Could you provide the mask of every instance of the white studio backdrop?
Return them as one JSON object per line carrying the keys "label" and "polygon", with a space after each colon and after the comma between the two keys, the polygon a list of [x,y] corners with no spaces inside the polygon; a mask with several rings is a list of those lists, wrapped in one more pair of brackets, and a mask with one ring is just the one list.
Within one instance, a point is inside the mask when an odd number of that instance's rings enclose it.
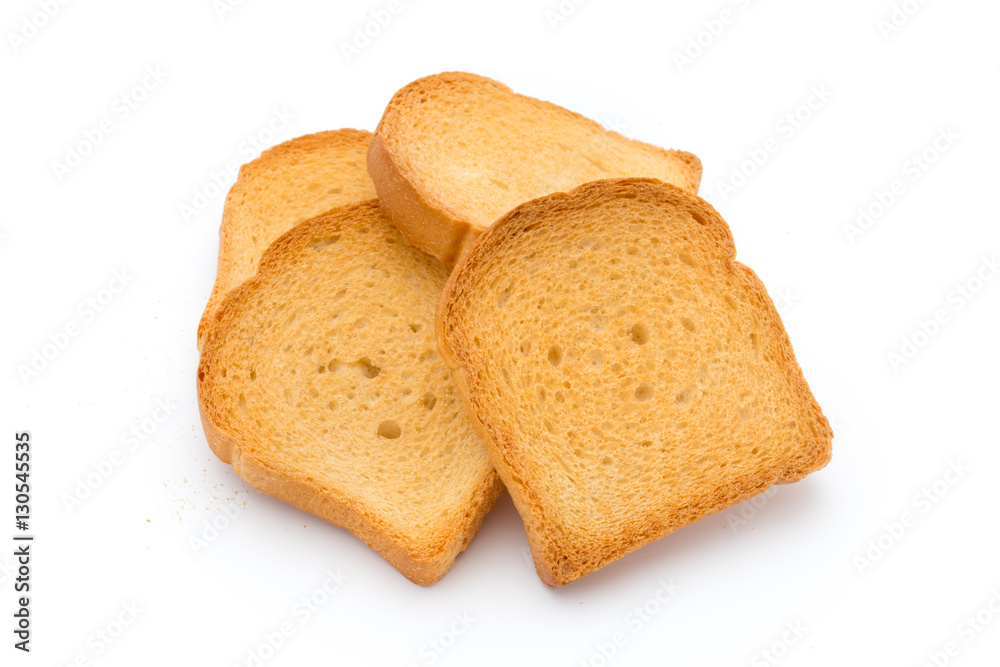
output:
{"label": "white studio backdrop", "polygon": [[[987,665],[1000,655],[1000,536],[995,525],[1000,354],[1000,233],[996,205],[1000,56],[996,33],[1000,6],[990,2],[723,0],[708,3],[579,1],[476,3],[446,0],[339,2],[204,0],[154,4],[119,1],[8,0],[2,9],[0,263],[3,372],[0,382],[0,540],[2,665],[753,665]],[[697,153],[705,166],[701,193],[731,224],[740,258],[760,275],[778,306],[807,379],[835,429],[833,462],[819,473],[692,525],[560,590],[541,585],[526,555],[526,537],[509,497],[503,496],[466,553],[440,582],[425,589],[410,583],[349,533],[259,493],[212,456],[201,430],[195,393],[196,325],[213,283],[222,201],[238,167],[268,146],[309,132],[350,126],[373,130],[390,95],[412,79],[445,70],[465,70],[497,78],[522,93],[557,102],[637,139]],[[15,650],[14,436],[24,430],[32,437],[31,653]]]}

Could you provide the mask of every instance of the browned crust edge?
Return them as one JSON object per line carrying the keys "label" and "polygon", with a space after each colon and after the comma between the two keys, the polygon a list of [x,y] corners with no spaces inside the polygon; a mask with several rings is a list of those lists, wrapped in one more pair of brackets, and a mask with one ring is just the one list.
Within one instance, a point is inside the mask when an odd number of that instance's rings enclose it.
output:
{"label": "browned crust edge", "polygon": [[382,212],[400,231],[407,242],[426,251],[448,265],[454,264],[476,239],[480,232],[469,223],[446,213],[443,209],[435,208],[402,174],[380,135],[376,135],[370,145],[368,155],[368,169],[379,198]]}
{"label": "browned crust edge", "polygon": [[429,80],[464,81],[494,88],[541,105],[556,115],[562,115],[613,136],[641,150],[655,152],[678,160],[688,167],[688,178],[682,188],[694,194],[698,192],[702,176],[702,163],[697,156],[689,152],[665,148],[630,138],[604,127],[593,119],[550,102],[517,93],[504,84],[490,78],[464,72],[444,72],[415,80],[398,91],[390,101],[378,126],[369,149],[368,167],[385,215],[397,226],[408,242],[430,253],[447,265],[455,264],[484,230],[463,219],[446,202],[435,199],[431,193],[418,190],[411,179],[406,177],[410,165],[385,142],[385,127],[391,124],[407,96],[416,88]]}
{"label": "browned crust edge", "polygon": [[300,152],[312,150],[318,147],[333,144],[367,143],[371,141],[372,133],[365,130],[345,129],[323,131],[300,136],[276,145],[263,151],[257,158],[242,165],[239,170],[236,182],[232,185],[225,199],[222,220],[219,230],[219,247],[216,279],[197,329],[197,347],[201,350],[209,327],[227,293],[222,286],[222,279],[233,271],[229,257],[233,241],[227,233],[234,223],[234,211],[232,203],[249,188],[258,177],[269,174],[275,165]]}
{"label": "browned crust edge", "polygon": [[[589,574],[637,549],[678,529],[761,493],[774,484],[795,482],[827,465],[832,457],[832,430],[808,386],[776,309],[762,282],[750,268],[736,261],[736,251],[729,227],[714,208],[702,199],[681,189],[654,179],[628,178],[591,182],[567,193],[558,193],[523,204],[511,211],[480,236],[479,240],[461,260],[450,275],[439,302],[435,320],[436,341],[442,358],[454,369],[458,388],[469,413],[487,448],[490,458],[523,519],[538,576],[548,586],[562,586]],[[802,400],[803,407],[816,419],[815,438],[803,444],[802,451],[812,453],[791,461],[777,462],[770,473],[736,493],[720,492],[717,497],[686,507],[683,516],[660,522],[641,534],[634,534],[621,549],[602,554],[586,568],[562,573],[556,566],[558,554],[572,550],[550,534],[560,527],[547,516],[546,504],[524,480],[527,476],[514,452],[515,434],[490,421],[479,408],[478,387],[485,380],[470,362],[466,342],[459,332],[449,338],[447,323],[457,299],[465,272],[476,270],[477,266],[503,238],[518,235],[532,220],[532,215],[545,211],[548,206],[578,197],[583,198],[623,188],[660,188],[665,196],[677,198],[684,204],[701,212],[712,225],[721,247],[727,251],[726,260],[733,271],[742,275],[772,316],[767,319],[784,358],[783,365],[789,372],[789,381]]]}
{"label": "browned crust edge", "polygon": [[234,472],[255,488],[346,529],[379,554],[409,580],[422,585],[434,583],[450,569],[459,553],[465,550],[504,488],[496,472],[492,470],[479,487],[469,508],[469,518],[446,549],[435,558],[426,558],[413,553],[378,524],[377,519],[349,497],[311,483],[297,471],[285,469],[276,463],[244,455],[240,434],[228,432],[220,426],[222,420],[214,411],[205,371],[215,353],[215,342],[221,324],[233,317],[239,303],[254,292],[265,279],[280,271],[282,253],[295,247],[299,237],[313,234],[316,227],[333,233],[359,209],[377,208],[377,199],[337,208],[299,224],[274,242],[265,253],[255,275],[227,294],[219,308],[217,318],[207,331],[197,375],[198,406],[204,432],[211,449],[220,460],[233,466]]}

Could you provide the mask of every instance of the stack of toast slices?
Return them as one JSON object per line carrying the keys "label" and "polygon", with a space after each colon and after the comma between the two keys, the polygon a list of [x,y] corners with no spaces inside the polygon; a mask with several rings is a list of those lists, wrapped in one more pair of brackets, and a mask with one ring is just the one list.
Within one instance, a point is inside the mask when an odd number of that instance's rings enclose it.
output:
{"label": "stack of toast slices", "polygon": [[729,225],[697,194],[702,166],[695,155],[631,140],[562,107],[515,93],[501,83],[468,73],[445,73],[414,81],[393,96],[374,135],[356,129],[323,132],[283,142],[243,167],[224,204],[217,279],[198,329],[198,395],[204,429],[211,449],[252,486],[351,531],[413,582],[429,585],[445,574],[470,541],[505,487],[522,517],[539,578],[551,587],[571,583],[651,541],[782,483],[796,482],[829,462],[833,433],[803,376],[778,313],[758,276],[738,261]]}

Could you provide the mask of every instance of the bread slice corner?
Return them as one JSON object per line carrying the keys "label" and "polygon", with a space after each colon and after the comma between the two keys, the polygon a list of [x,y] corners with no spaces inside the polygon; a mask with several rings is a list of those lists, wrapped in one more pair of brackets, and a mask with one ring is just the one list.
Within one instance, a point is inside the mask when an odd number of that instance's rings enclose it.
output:
{"label": "bread slice corner", "polygon": [[367,173],[366,157],[372,134],[365,130],[341,129],[304,135],[279,144],[262,152],[260,156],[240,168],[238,178],[226,197],[221,225],[217,277],[198,328],[197,337],[199,350],[219,306],[227,293],[254,275],[261,257],[270,244],[296,224],[335,207],[367,200],[375,196],[374,186]]}

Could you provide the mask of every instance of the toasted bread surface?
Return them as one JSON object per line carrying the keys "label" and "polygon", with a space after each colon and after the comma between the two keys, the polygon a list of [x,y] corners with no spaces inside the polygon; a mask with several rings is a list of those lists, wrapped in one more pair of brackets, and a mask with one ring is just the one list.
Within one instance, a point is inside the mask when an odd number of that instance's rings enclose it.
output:
{"label": "toasted bread surface", "polygon": [[548,102],[515,93],[506,86],[489,78],[461,72],[448,72],[420,79],[399,90],[389,103],[373,139],[367,164],[385,214],[399,227],[407,239],[447,263],[454,263],[479,234],[505,213],[523,202],[552,193],[564,191],[594,180],[630,176],[652,177],[696,193],[701,179],[701,162],[691,153],[664,149],[622,136],[585,117]]}
{"label": "toasted bread surface", "polygon": [[301,136],[264,151],[258,158],[242,166],[237,181],[228,192],[219,233],[220,239],[217,278],[198,329],[198,343],[200,348],[209,325],[225,295],[255,273],[261,257],[270,244],[296,224],[338,206],[365,201],[376,195],[366,169],[366,156],[371,137],[368,131],[344,129]]}
{"label": "toasted bread surface", "polygon": [[377,200],[338,208],[298,225],[277,240],[264,255],[256,275],[232,291],[222,303],[205,337],[197,384],[204,431],[214,452],[251,485],[352,531],[411,580],[424,585],[442,577],[471,539],[502,488],[456,391],[451,372],[436,351],[433,332],[435,306],[449,272],[440,262],[408,244],[380,212]]}
{"label": "toasted bread surface", "polygon": [[567,584],[674,530],[765,491],[772,484],[798,481],[830,461],[832,432],[804,378],[775,307],[755,273],[735,260],[735,247],[728,225],[708,203],[681,189],[647,178],[592,182],[571,192],[533,200],[511,211],[485,233],[452,272],[439,304],[436,324],[439,350],[457,372],[457,382],[497,469],[524,520],[538,575],[549,586]]}

